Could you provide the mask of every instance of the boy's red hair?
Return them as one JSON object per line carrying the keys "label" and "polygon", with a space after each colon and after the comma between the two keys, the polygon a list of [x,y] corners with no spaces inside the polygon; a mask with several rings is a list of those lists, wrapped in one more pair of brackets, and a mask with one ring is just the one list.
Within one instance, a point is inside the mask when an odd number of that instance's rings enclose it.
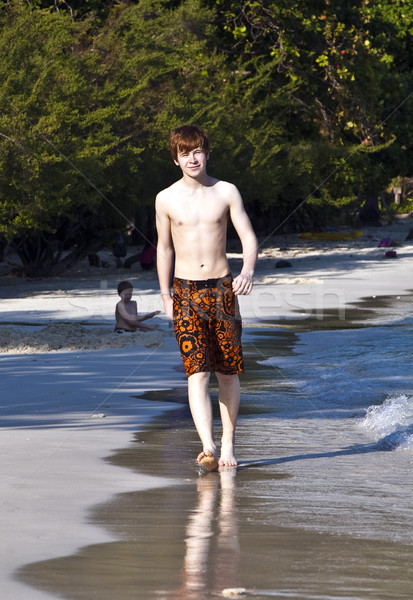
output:
{"label": "boy's red hair", "polygon": [[170,146],[170,150],[173,160],[176,161],[179,152],[188,152],[197,148],[201,148],[208,156],[210,149],[209,140],[205,131],[196,125],[184,125],[176,128],[171,132],[169,140]]}

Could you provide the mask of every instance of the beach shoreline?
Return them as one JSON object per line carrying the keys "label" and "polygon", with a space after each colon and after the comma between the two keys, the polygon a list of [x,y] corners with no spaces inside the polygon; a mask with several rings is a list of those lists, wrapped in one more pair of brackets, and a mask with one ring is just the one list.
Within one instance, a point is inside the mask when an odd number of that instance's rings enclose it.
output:
{"label": "beach shoreline", "polygon": [[[141,429],[160,412],[172,409],[171,403],[149,403],[136,397],[152,390],[185,389],[186,383],[171,330],[164,317],[155,318],[160,331],[127,339],[112,332],[117,280],[128,278],[135,283],[139,310],[145,312],[160,309],[160,301],[155,273],[111,269],[96,271],[83,265],[75,273],[49,280],[32,281],[6,276],[0,277],[1,333],[11,329],[22,337],[9,337],[0,351],[0,367],[4,399],[2,403],[2,454],[8,458],[1,468],[2,528],[7,556],[2,566],[2,580],[5,584],[5,600],[27,599],[27,587],[13,580],[13,573],[24,564],[69,553],[89,544],[113,540],[105,530],[84,524],[91,507],[117,494],[169,485],[168,477],[154,478],[106,464],[102,469],[102,460],[118,448],[127,447],[137,429]],[[239,299],[246,331],[257,324],[272,327],[323,319],[332,310],[345,320],[345,311],[363,299],[369,299],[377,308],[375,319],[379,322],[397,320],[397,309],[380,305],[380,298],[408,295],[411,291],[409,276],[413,243],[404,241],[412,223],[406,220],[391,226],[374,229],[361,238],[331,242],[309,242],[295,236],[280,236],[279,243],[261,248],[253,295]],[[82,334],[91,341],[93,329],[102,343],[97,349],[80,338],[53,348],[51,332],[60,327],[62,339],[80,325],[87,332]],[[391,237],[399,242],[396,259],[387,259],[378,244],[383,237]],[[47,332],[41,344],[21,342],[23,336],[36,336],[40,329]],[[240,255],[235,252],[229,255],[234,273],[240,263]],[[291,261],[292,267],[276,269],[275,262],[281,258]],[[45,600],[51,596],[32,590],[31,600]],[[62,523],[70,535],[62,539]],[[71,477],[64,477],[62,465]]]}
{"label": "beach shoreline", "polygon": [[[173,486],[123,493],[93,507],[88,521],[112,533],[114,541],[86,545],[73,554],[27,565],[18,571],[22,580],[57,595],[78,600],[97,595],[104,600],[120,599],[131,600],[138,596],[148,600],[161,597],[167,600],[206,600],[225,596],[224,591],[243,590],[242,597],[253,597],[262,600],[274,596],[299,600],[319,598],[358,598],[380,600],[390,596],[396,600],[410,598],[411,581],[406,566],[413,556],[413,548],[407,529],[401,536],[382,522],[376,531],[370,528],[374,518],[360,500],[363,512],[362,524],[354,521],[361,486],[359,477],[367,477],[366,471],[381,469],[390,455],[379,451],[374,444],[367,444],[366,431],[351,428],[346,437],[353,445],[342,448],[333,434],[316,451],[309,439],[304,445],[300,440],[305,430],[304,423],[287,425],[282,414],[277,418],[278,426],[267,433],[280,439],[274,456],[269,443],[263,444],[265,405],[255,402],[241,405],[239,428],[239,469],[199,475],[194,461],[199,444],[185,400],[185,388],[145,394],[148,402],[172,402],[177,407],[134,435],[134,443],[112,454],[107,461],[142,475],[174,476]],[[263,342],[265,330],[250,331],[246,341],[247,381],[242,377],[244,397],[252,391],[258,397],[256,373],[257,345],[264,354],[270,349]],[[288,362],[297,354],[296,334],[271,330],[278,340],[270,346]],[[354,470],[354,457],[357,465],[355,488],[344,503],[338,488]],[[377,501],[370,500],[372,510],[376,504],[381,517],[391,501],[383,503],[382,491],[373,478],[367,490],[369,495],[377,489]],[[340,473],[327,489],[323,480],[327,460],[336,462],[331,471]],[[343,504],[349,504],[353,514],[334,517],[333,507],[343,512]],[[409,452],[398,456],[406,469],[409,464]],[[322,481],[322,496],[314,498],[318,480]],[[310,519],[304,517],[302,508],[308,504],[307,511],[316,510]],[[386,491],[391,482],[383,480],[382,485]],[[393,515],[394,522],[400,522],[400,515]],[[370,578],[376,568],[378,577]],[[344,429],[349,429],[350,417]],[[332,517],[325,523],[326,514]]]}

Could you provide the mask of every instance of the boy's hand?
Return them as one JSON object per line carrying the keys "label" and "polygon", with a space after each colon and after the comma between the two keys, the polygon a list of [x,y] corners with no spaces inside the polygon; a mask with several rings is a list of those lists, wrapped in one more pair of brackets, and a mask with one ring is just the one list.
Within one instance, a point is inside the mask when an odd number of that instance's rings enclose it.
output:
{"label": "boy's hand", "polygon": [[249,295],[252,290],[253,284],[253,280],[252,275],[248,274],[240,273],[233,281],[232,286],[233,290],[236,295]]}

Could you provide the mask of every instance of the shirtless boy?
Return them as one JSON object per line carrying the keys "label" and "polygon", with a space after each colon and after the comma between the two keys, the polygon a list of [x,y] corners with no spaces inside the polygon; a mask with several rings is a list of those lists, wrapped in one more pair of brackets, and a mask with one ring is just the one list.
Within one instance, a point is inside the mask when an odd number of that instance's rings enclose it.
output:
{"label": "shirtless boy", "polygon": [[[234,448],[235,432],[240,400],[240,387],[238,374],[243,371],[241,339],[241,325],[236,296],[250,293],[253,285],[253,276],[257,255],[257,240],[246,212],[239,192],[234,185],[209,176],[206,171],[209,154],[209,141],[205,132],[195,125],[184,125],[171,132],[170,147],[173,160],[182,172],[182,178],[159,193],[156,199],[156,217],[158,237],[157,266],[161,293],[167,317],[173,319],[175,331],[188,379],[188,392],[190,409],[203,448],[196,461],[212,471],[222,467],[236,467],[237,463]],[[227,223],[230,218],[242,244],[243,266],[240,274],[233,278],[230,272],[226,252]],[[212,407],[208,389],[211,372],[215,372],[219,386],[219,403],[222,426],[221,450],[219,460],[213,434]],[[171,295],[170,284],[174,268],[173,292]]]}
{"label": "shirtless boy", "polygon": [[119,332],[133,332],[138,329],[145,330],[153,330],[157,327],[144,324],[142,322],[160,313],[160,311],[156,311],[142,315],[138,315],[136,301],[131,300],[133,293],[133,285],[128,281],[121,281],[118,286],[118,293],[121,299],[116,305],[115,316],[116,320],[115,331]]}

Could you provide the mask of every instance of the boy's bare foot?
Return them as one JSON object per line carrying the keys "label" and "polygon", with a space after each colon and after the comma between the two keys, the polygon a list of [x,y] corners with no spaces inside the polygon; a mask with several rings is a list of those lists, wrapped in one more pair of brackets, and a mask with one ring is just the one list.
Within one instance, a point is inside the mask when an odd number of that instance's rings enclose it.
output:
{"label": "boy's bare foot", "polygon": [[237,462],[232,444],[228,444],[228,446],[222,444],[221,451],[221,455],[219,461],[219,466],[226,467],[236,467],[238,463]]}
{"label": "boy's bare foot", "polygon": [[219,465],[218,461],[212,451],[208,450],[205,450],[198,455],[197,460],[198,464],[204,467],[210,471],[214,471],[218,470]]}

